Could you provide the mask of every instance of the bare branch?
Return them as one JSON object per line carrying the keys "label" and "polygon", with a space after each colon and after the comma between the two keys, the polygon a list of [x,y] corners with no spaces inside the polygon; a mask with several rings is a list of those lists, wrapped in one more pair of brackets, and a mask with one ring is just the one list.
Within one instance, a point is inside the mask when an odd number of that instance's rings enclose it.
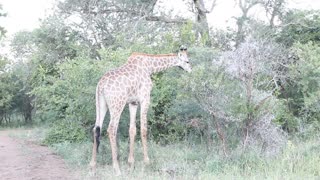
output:
{"label": "bare branch", "polygon": [[147,21],[157,21],[167,23],[180,24],[187,23],[187,19],[180,18],[174,19],[169,18],[162,16],[157,16],[149,15],[142,11],[140,12],[132,10],[126,9],[114,8],[116,9],[107,9],[97,12],[90,12],[90,13],[95,15],[100,14],[120,13],[126,13],[130,15],[136,16],[140,16],[141,17]]}
{"label": "bare branch", "polygon": [[255,111],[259,110],[262,105],[263,107],[263,105],[268,99],[272,97],[271,95],[269,96],[268,96],[263,99],[256,105],[254,109]]}
{"label": "bare branch", "polygon": [[211,7],[211,9],[209,10],[206,9],[204,4],[203,0],[194,0],[194,4],[197,10],[202,12],[203,13],[211,13],[216,5],[217,0],[213,0]]}
{"label": "bare branch", "polygon": [[210,11],[206,12],[209,13],[211,13],[216,5],[217,5],[216,1],[218,0],[213,0],[212,5]]}
{"label": "bare branch", "polygon": [[172,19],[161,16],[149,16],[145,17],[145,20],[150,21],[157,21],[166,23],[181,24],[187,23],[188,20],[186,19]]}

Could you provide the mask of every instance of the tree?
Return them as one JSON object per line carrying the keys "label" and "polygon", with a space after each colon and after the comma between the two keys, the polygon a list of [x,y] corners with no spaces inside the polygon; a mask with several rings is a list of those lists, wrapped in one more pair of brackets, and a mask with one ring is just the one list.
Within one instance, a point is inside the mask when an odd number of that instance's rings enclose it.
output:
{"label": "tree", "polygon": [[193,0],[194,13],[195,13],[196,18],[196,22],[198,26],[198,33],[199,33],[201,38],[205,39],[205,45],[210,47],[212,45],[211,43],[211,39],[209,27],[207,19],[207,14],[212,12],[215,6],[216,6],[217,0],[213,0],[211,6],[210,10],[207,9],[203,0]]}
{"label": "tree", "polygon": [[[296,109],[292,109],[295,113],[294,112],[295,117],[299,117],[300,123],[300,131],[310,133],[318,131],[320,127],[320,123],[319,119],[320,115],[320,93],[319,89],[320,85],[320,71],[319,69],[320,65],[319,56],[320,50],[320,46],[316,43],[310,42],[305,44],[299,43],[294,44],[292,49],[294,53],[298,58],[296,62],[290,64],[290,76],[291,80],[296,84],[295,88],[296,94],[293,98],[291,104],[295,104]],[[299,128],[297,123],[294,128],[288,125],[290,129],[295,128]]]}
{"label": "tree", "polygon": [[[264,117],[268,116],[271,118],[273,117],[268,115],[270,112],[270,107],[264,105],[270,100],[268,99],[274,98],[273,95],[279,88],[278,82],[279,83],[284,80],[286,76],[281,69],[288,54],[284,48],[275,43],[271,43],[265,40],[249,40],[241,45],[235,52],[228,52],[224,54],[223,59],[228,65],[227,71],[237,79],[239,80],[244,91],[245,103],[245,117],[243,123],[243,146],[246,148],[248,138],[252,138],[250,134],[254,132],[256,127],[260,120],[265,120],[270,121],[267,123],[272,123],[270,119]],[[268,141],[267,137],[261,137]]]}
{"label": "tree", "polygon": [[11,71],[12,77],[12,82],[14,82],[14,85],[16,89],[13,99],[12,106],[14,113],[19,114],[21,114],[24,120],[25,124],[31,124],[33,119],[34,102],[34,98],[30,93],[32,89],[31,83],[31,73],[30,64],[29,64],[25,62],[20,62],[13,67]]}
{"label": "tree", "polygon": [[[267,153],[273,153],[279,150],[283,143],[285,138],[278,126],[274,123],[277,105],[274,94],[278,91],[279,87],[278,83],[287,77],[280,69],[286,56],[286,50],[280,45],[263,40],[251,40],[241,44],[235,51],[223,52],[220,58],[213,59],[212,64],[197,66],[194,70],[192,78],[186,87],[199,106],[213,117],[214,126],[219,138],[221,141],[224,154],[227,154],[230,141],[229,136],[240,140],[237,136],[241,138],[241,145],[243,150],[253,146],[257,146],[261,148]],[[229,127],[234,127],[232,130],[238,133],[230,135]],[[242,127],[240,129],[235,127]]]}
{"label": "tree", "polygon": [[[301,128],[309,124],[310,120],[317,116],[317,111],[312,108],[315,113],[305,113],[310,110],[305,105],[309,93],[313,94],[314,90],[310,89],[304,83],[310,84],[310,79],[316,79],[317,77],[313,75],[316,64],[314,60],[311,60],[315,57],[316,48],[319,43],[319,24],[320,20],[319,15],[319,11],[315,10],[309,11],[293,9],[284,14],[282,18],[282,22],[279,26],[276,35],[276,40],[280,43],[284,44],[286,47],[291,48],[292,53],[288,57],[289,61],[285,65],[288,67],[284,71],[289,74],[285,84],[282,84],[278,97],[286,102],[286,110],[284,110],[283,116],[278,121],[282,123],[283,129],[290,133],[300,132]],[[310,69],[306,71],[305,67],[309,67]],[[301,54],[302,50],[306,53]]]}
{"label": "tree", "polygon": [[[195,15],[195,20],[181,16],[183,15],[173,17],[162,9],[161,10],[160,1],[156,0],[149,1],[139,0],[130,1],[126,0],[121,0],[113,1],[109,0],[95,1],[83,1],[67,0],[69,1],[59,2],[57,14],[62,17],[67,25],[77,33],[84,43],[91,47],[92,50],[110,47],[125,47],[138,42],[149,44],[161,44],[160,42],[166,35],[170,34],[179,39],[176,35],[182,25],[191,22],[195,25],[193,30],[197,32],[197,39],[203,41],[206,46],[211,46],[211,39],[209,26],[207,20],[207,14],[212,12],[212,11],[216,5],[216,0],[210,1],[210,9],[206,9],[204,0],[187,1],[187,4]],[[76,21],[72,19],[78,19]]]}
{"label": "tree", "polygon": [[224,155],[227,156],[229,149],[227,134],[225,127],[231,122],[235,122],[239,121],[237,116],[233,112],[233,110],[238,108],[237,106],[241,105],[241,100],[239,96],[239,91],[238,84],[228,77],[224,72],[224,68],[221,66],[200,65],[193,69],[193,74],[192,79],[187,81],[189,82],[185,88],[189,92],[191,96],[194,100],[201,108],[211,116],[211,124],[214,124],[214,127],[219,139],[220,139]]}
{"label": "tree", "polygon": [[282,19],[283,16],[285,12],[284,8],[286,3],[286,1],[284,0],[265,0],[262,4],[264,7],[266,12],[269,19],[269,24],[270,28],[273,28],[275,25],[275,21],[277,17],[279,20]]}
{"label": "tree", "polygon": [[0,82],[0,124],[5,120],[8,124],[10,116],[9,118],[10,111],[12,107],[12,100],[14,96],[14,93],[15,89],[11,81],[11,76],[9,72],[8,67],[9,63],[8,60],[2,57],[0,57]]}
{"label": "tree", "polygon": [[235,47],[237,47],[244,41],[245,37],[245,32],[246,34],[245,27],[246,23],[250,20],[249,17],[249,10],[260,3],[260,0],[238,0],[238,5],[242,13],[243,14],[239,17],[235,17],[236,21],[237,29],[235,37]]}
{"label": "tree", "polygon": [[[180,18],[171,18],[163,14],[161,16],[155,15],[155,11],[157,0],[148,1],[138,0],[133,1],[121,0],[113,1],[109,0],[95,1],[83,1],[67,0],[58,4],[58,12],[59,16],[63,17],[65,24],[75,31],[80,39],[79,40],[88,46],[92,51],[96,51],[98,49],[109,47],[127,47],[135,43],[140,42],[153,44],[162,39],[160,37],[172,31],[172,29],[176,27],[175,24],[185,23],[187,20]],[[72,21],[75,17],[79,21]]]}
{"label": "tree", "polygon": [[318,10],[305,11],[299,10],[291,10],[286,13],[282,19],[282,23],[280,26],[280,32],[278,35],[278,41],[285,44],[285,45],[289,47],[291,46],[296,42],[305,43],[309,43],[307,42],[312,41],[316,43],[319,43],[320,31],[320,11]]}
{"label": "tree", "polygon": [[[236,0],[236,3],[241,11],[241,15],[239,17],[235,17],[237,29],[236,30],[234,39],[236,48],[243,42],[244,42],[247,35],[254,36],[257,32],[272,32],[269,34],[275,34],[275,24],[276,20],[281,21],[285,12],[285,8],[286,2],[285,0]],[[250,13],[255,9],[260,11],[264,11],[268,22],[261,20],[261,17],[254,18],[255,14]],[[273,37],[269,35],[269,39]],[[270,24],[267,26],[266,24]],[[262,34],[264,33],[259,33]]]}

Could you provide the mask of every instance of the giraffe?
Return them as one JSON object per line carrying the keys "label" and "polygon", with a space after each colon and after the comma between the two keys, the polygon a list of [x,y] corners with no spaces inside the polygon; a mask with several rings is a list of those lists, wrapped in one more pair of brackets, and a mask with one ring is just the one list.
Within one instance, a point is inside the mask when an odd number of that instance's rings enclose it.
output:
{"label": "giraffe", "polygon": [[100,131],[102,127],[105,115],[109,108],[110,120],[107,131],[109,138],[111,147],[113,168],[116,175],[121,175],[119,164],[117,157],[117,148],[116,137],[120,116],[126,104],[129,104],[130,117],[129,134],[129,153],[128,162],[131,169],[133,169],[134,163],[134,144],[136,133],[136,115],[138,106],[140,103],[140,125],[144,159],[144,164],[149,164],[149,159],[147,151],[147,113],[150,102],[150,96],[152,85],[151,75],[171,67],[177,66],[190,73],[192,69],[187,56],[187,48],[181,45],[179,52],[176,54],[163,54],[155,55],[140,53],[134,53],[130,56],[125,64],[118,68],[105,73],[99,81],[96,90],[96,121],[93,129],[94,143],[93,141],[92,158],[90,164],[91,168],[95,173],[96,165],[96,155],[98,151],[100,136]]}

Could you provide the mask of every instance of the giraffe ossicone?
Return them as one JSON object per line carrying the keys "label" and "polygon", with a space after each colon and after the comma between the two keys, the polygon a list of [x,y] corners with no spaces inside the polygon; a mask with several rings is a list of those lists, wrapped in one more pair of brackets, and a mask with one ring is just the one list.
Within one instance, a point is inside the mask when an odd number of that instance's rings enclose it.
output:
{"label": "giraffe ossicone", "polygon": [[151,75],[169,68],[177,66],[188,72],[191,72],[192,68],[189,62],[186,47],[182,46],[177,54],[162,54],[156,55],[140,53],[134,53],[130,56],[125,64],[118,68],[105,73],[99,81],[96,90],[96,119],[95,126],[93,129],[94,140],[90,165],[93,171],[95,171],[96,165],[96,156],[99,144],[100,136],[100,130],[102,127],[105,115],[109,108],[110,120],[107,132],[108,132],[112,154],[113,168],[117,176],[121,174],[121,173],[117,156],[117,147],[116,138],[119,121],[122,112],[126,104],[129,103],[130,118],[129,135],[130,144],[129,145],[129,153],[128,162],[133,169],[134,163],[134,144],[136,133],[136,114],[139,103],[140,105],[140,124],[142,145],[143,147],[144,161],[147,165],[150,162],[147,151],[147,113],[150,102],[150,96],[152,88],[152,84]]}

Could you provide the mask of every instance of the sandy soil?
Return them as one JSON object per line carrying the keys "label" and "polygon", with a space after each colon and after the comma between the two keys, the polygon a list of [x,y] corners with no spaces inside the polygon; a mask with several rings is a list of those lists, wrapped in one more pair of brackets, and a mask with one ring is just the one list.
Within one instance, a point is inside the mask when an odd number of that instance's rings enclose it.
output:
{"label": "sandy soil", "polygon": [[62,180],[67,179],[78,179],[75,173],[67,167],[63,160],[58,155],[54,154],[51,150],[44,146],[41,146],[33,142],[23,140],[15,138],[9,136],[10,132],[15,132],[13,131],[0,131],[0,179],[3,180],[15,179],[20,180],[35,180],[58,179]]}

